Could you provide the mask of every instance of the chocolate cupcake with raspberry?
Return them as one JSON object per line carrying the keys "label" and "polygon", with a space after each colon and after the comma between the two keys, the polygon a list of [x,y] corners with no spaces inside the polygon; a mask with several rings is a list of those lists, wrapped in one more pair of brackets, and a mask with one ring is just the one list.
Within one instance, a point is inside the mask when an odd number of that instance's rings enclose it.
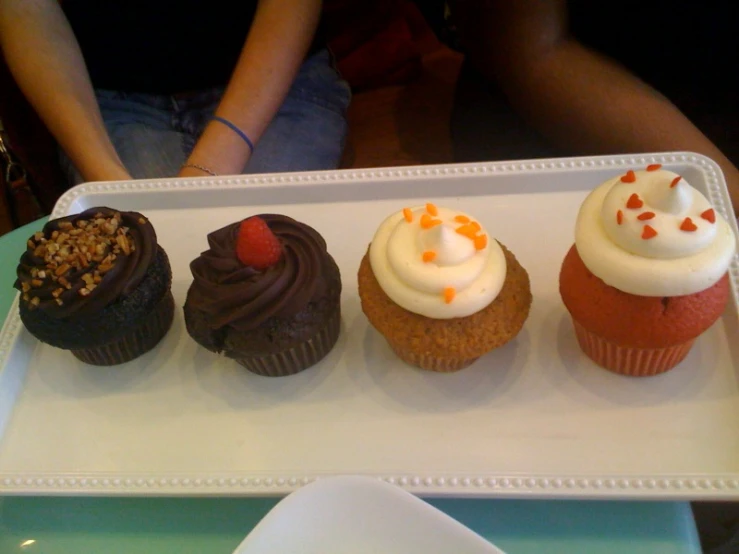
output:
{"label": "chocolate cupcake with raspberry", "polygon": [[141,213],[120,211],[104,207],[93,207],[78,214],[49,221],[42,230],[30,237],[17,269],[17,279],[14,286],[22,292],[19,307],[21,319],[28,331],[40,341],[62,349],[70,350],[80,360],[93,365],[114,365],[129,361],[152,349],[165,335],[171,326],[174,312],[174,303],[171,291],[171,268],[165,251],[158,245],[155,229]]}
{"label": "chocolate cupcake with raspberry", "polygon": [[340,328],[340,297],[342,285],[338,266],[327,250],[326,242],[314,228],[283,215],[262,214],[226,226],[207,235],[210,248],[190,263],[194,280],[189,289],[184,307],[186,327],[192,338],[206,349],[233,359],[252,372],[266,376],[283,376],[297,373],[317,363],[329,353],[337,341]]}

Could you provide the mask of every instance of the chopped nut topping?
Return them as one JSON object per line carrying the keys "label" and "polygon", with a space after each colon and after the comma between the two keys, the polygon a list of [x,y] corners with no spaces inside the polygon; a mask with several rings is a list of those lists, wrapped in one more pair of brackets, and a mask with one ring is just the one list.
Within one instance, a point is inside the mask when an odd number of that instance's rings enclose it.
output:
{"label": "chopped nut topping", "polygon": [[63,275],[68,272],[71,267],[68,263],[63,263],[62,265],[58,267],[55,271],[55,275],[59,276]]}
{"label": "chopped nut topping", "polygon": [[126,255],[130,254],[130,249],[128,241],[125,235],[119,234],[116,238],[117,243]]}
{"label": "chopped nut topping", "polygon": [[[74,280],[81,279],[84,285],[79,291],[80,296],[87,296],[102,282],[104,275],[113,268],[119,255],[128,255],[136,249],[128,227],[122,225],[121,213],[116,212],[112,215],[107,215],[100,212],[88,219],[82,219],[73,223],[69,221],[59,222],[56,229],[47,237],[41,230],[26,242],[29,252],[44,261],[45,267],[31,267],[29,280],[21,283],[24,300],[32,307],[40,305],[40,298],[34,296],[34,289],[52,284],[52,295],[58,305],[62,305],[61,296],[65,290],[73,289],[73,284],[69,280],[70,275],[75,275]],[[141,216],[137,222],[144,225],[148,221]]]}

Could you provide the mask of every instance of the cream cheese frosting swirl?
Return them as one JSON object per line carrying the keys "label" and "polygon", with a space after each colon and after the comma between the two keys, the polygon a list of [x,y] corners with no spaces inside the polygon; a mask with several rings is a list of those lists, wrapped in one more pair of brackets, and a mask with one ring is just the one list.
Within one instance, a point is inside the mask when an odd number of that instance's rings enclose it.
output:
{"label": "cream cheese frosting swirl", "polygon": [[709,288],[726,273],[736,251],[736,239],[729,224],[714,210],[704,195],[689,184],[682,176],[653,164],[645,170],[631,171],[607,181],[594,190],[582,204],[576,224],[575,241],[578,253],[588,269],[607,284],[625,292],[641,296],[678,296],[692,294]]}
{"label": "cream cheese frosting swirl", "polygon": [[397,304],[409,311],[435,319],[446,319],[469,316],[483,309],[496,298],[504,283],[507,269],[503,250],[495,240],[490,240],[482,226],[467,214],[428,204],[421,207],[407,208],[390,216],[380,225],[370,245],[369,258],[373,272],[384,292]]}

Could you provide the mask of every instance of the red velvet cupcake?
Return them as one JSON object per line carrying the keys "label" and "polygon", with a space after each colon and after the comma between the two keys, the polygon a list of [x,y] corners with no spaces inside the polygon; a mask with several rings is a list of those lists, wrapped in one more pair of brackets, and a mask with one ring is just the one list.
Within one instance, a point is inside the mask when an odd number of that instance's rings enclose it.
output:
{"label": "red velvet cupcake", "polygon": [[706,198],[678,175],[655,164],[644,170],[632,171],[603,183],[586,198],[578,215],[575,244],[565,257],[560,274],[560,294],[572,318],[578,341],[585,354],[602,367],[620,374],[646,376],[664,372],[676,366],[689,352],[695,339],[713,325],[723,312],[730,296],[728,269],[736,250],[736,239],[730,226],[711,206]]}

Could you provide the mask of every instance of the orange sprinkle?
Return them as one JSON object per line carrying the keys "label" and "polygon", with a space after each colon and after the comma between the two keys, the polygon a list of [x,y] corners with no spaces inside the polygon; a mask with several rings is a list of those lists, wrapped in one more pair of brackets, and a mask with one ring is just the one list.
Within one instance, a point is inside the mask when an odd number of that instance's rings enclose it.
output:
{"label": "orange sprinkle", "polygon": [[706,210],[700,214],[701,218],[705,219],[711,223],[715,223],[716,221],[715,211],[712,209],[708,209]]}
{"label": "orange sprinkle", "polygon": [[693,232],[697,230],[698,228],[695,224],[691,219],[690,217],[686,217],[683,221],[680,226],[680,230],[688,232]]}
{"label": "orange sprinkle", "polygon": [[658,233],[657,232],[654,228],[649,225],[645,225],[641,236],[642,239],[648,240],[655,237]]}
{"label": "orange sprinkle", "polygon": [[445,303],[449,304],[453,301],[456,294],[455,288],[451,287],[446,287],[444,290],[444,297]]}
{"label": "orange sprinkle", "polygon": [[619,224],[620,226],[623,222],[623,214],[622,210],[618,210],[616,216],[618,226]]}
{"label": "orange sprinkle", "polygon": [[424,213],[421,217],[420,224],[423,229],[429,229],[437,225],[441,224],[441,220],[436,219],[432,219],[429,214]]}
{"label": "orange sprinkle", "polygon": [[437,207],[433,204],[431,203],[427,203],[426,206],[426,211],[432,216],[436,216],[438,215],[438,211]]}
{"label": "orange sprinkle", "polygon": [[425,251],[422,256],[422,260],[426,263],[431,262],[436,258],[437,254],[436,252],[432,251]]}
{"label": "orange sprinkle", "polygon": [[682,178],[681,176],[676,176],[678,177],[674,178],[670,185],[670,188],[674,188]]}
{"label": "orange sprinkle", "polygon": [[641,221],[649,220],[654,218],[656,213],[652,212],[643,212],[643,213],[637,216],[637,219]]}
{"label": "orange sprinkle", "polygon": [[620,180],[625,183],[632,183],[636,181],[636,176],[634,171],[632,170],[628,170],[626,174],[622,176]]}
{"label": "orange sprinkle", "polygon": [[470,224],[474,228],[476,232],[478,232],[482,230],[481,226],[478,222],[474,221],[471,221]]}
{"label": "orange sprinkle", "polygon": [[468,223],[456,228],[456,232],[472,240],[473,240],[477,232],[475,228],[472,223]]}
{"label": "orange sprinkle", "polygon": [[413,221],[413,214],[410,208],[405,208],[401,211],[403,211],[403,215],[405,219],[409,223]]}
{"label": "orange sprinkle", "polygon": [[662,164],[655,163],[657,164],[651,164],[646,167],[646,170],[652,172],[650,171],[655,171],[660,169],[662,166]]}
{"label": "orange sprinkle", "polygon": [[484,249],[487,245],[487,236],[485,235],[477,235],[473,239],[476,250],[480,250]]}
{"label": "orange sprinkle", "polygon": [[459,223],[467,223],[471,220],[466,216],[462,215],[459,215],[455,216],[454,220]]}
{"label": "orange sprinkle", "polygon": [[630,209],[638,209],[643,206],[643,202],[635,192],[629,198],[625,206]]}

